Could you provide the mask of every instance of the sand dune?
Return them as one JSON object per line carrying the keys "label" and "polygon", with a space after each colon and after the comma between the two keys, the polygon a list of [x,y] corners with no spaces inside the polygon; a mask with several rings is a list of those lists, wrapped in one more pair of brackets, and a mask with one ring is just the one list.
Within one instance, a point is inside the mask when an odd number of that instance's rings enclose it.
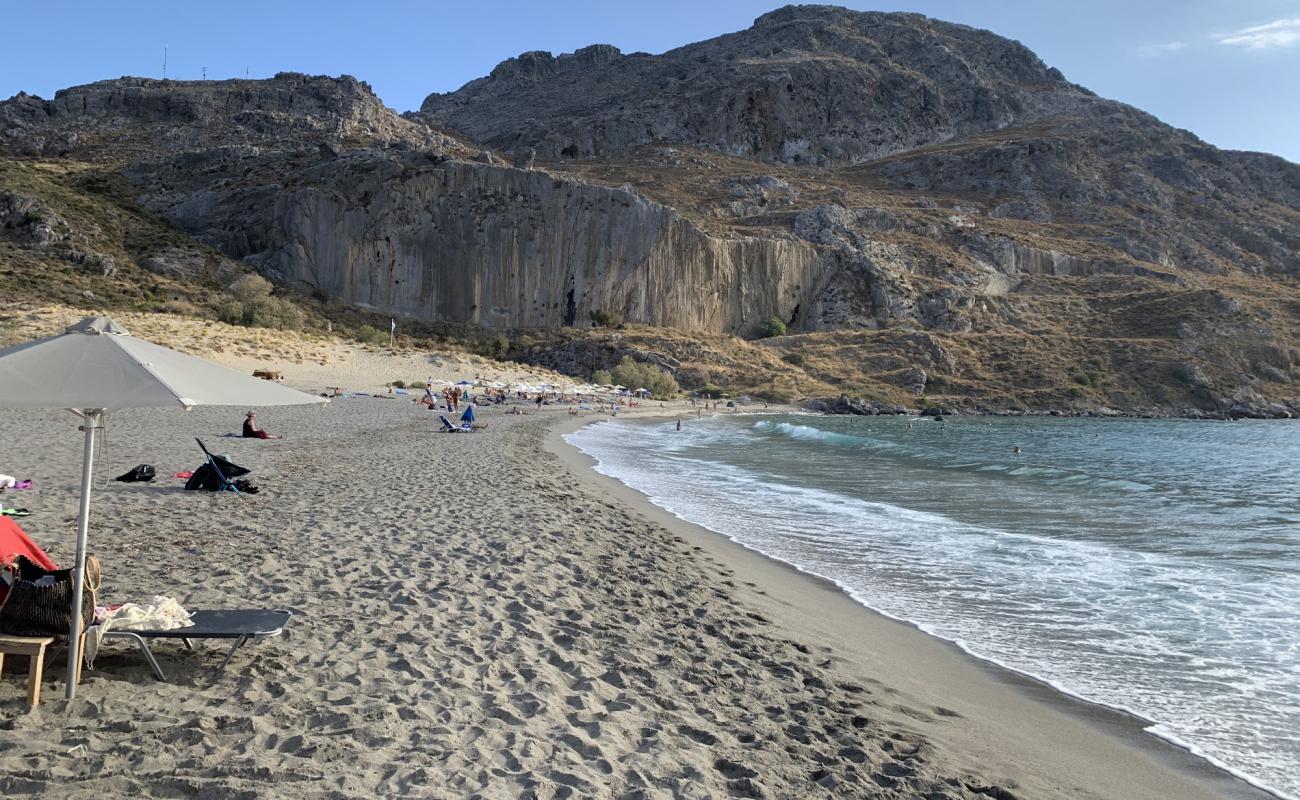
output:
{"label": "sand dune", "polygon": [[[382,392],[394,381],[415,382],[431,377],[445,381],[476,380],[487,382],[569,385],[576,379],[552,371],[508,361],[498,361],[450,348],[442,350],[396,349],[361,344],[330,335],[235,326],[210,320],[155,313],[114,312],[112,318],[137,337],[204,358],[247,373],[262,369],[279,371],[292,386],[337,387],[355,391]],[[62,306],[30,308],[0,304],[0,311],[22,323],[10,337],[15,342],[53,335],[94,312]],[[0,348],[7,344],[0,325]]]}

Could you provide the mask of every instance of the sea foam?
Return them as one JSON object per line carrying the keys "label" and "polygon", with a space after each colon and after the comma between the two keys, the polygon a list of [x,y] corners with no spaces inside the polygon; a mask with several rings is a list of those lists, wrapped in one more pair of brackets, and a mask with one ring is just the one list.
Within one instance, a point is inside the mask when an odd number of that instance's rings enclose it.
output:
{"label": "sea foam", "polygon": [[[675,514],[835,583],[863,604],[958,644],[970,653],[1042,680],[1079,698],[1125,710],[1150,721],[1150,730],[1275,793],[1300,797],[1300,757],[1292,731],[1300,729],[1300,659],[1294,610],[1300,597],[1300,533],[1293,524],[1245,535],[1223,527],[1225,514],[1246,525],[1277,516],[1255,512],[1249,492],[1225,503],[1222,490],[1194,482],[1194,455],[1132,439],[1152,436],[1151,429],[1074,421],[1068,425],[953,422],[907,427],[905,419],[812,423],[806,418],[694,421],[678,433],[672,425],[642,427],[632,436],[623,423],[597,423],[567,438],[599,461],[598,470],[619,479]],[[1020,446],[1029,458],[999,458]],[[1158,438],[1170,428],[1152,422]],[[1203,468],[1225,470],[1222,461]]]}

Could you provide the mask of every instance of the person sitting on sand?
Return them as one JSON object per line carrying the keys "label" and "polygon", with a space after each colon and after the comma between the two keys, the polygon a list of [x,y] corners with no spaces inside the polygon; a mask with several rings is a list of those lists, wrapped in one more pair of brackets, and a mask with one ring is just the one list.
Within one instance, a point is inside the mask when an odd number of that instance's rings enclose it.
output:
{"label": "person sitting on sand", "polygon": [[258,428],[255,421],[255,412],[249,411],[246,415],[243,425],[242,438],[277,439],[284,438],[281,436],[274,436],[263,430]]}

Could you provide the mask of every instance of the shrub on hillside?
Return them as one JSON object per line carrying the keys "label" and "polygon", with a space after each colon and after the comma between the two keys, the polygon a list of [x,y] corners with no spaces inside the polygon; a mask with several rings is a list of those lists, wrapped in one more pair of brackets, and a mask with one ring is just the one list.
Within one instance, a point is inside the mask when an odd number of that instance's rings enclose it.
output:
{"label": "shrub on hillside", "polygon": [[803,367],[805,363],[804,357],[800,354],[796,352],[791,352],[783,355],[782,360],[787,363],[799,367]]}
{"label": "shrub on hillside", "polygon": [[221,302],[217,310],[218,319],[229,324],[251,327],[265,327],[283,329],[300,329],[303,322],[303,314],[294,304],[272,295],[274,286],[260,275],[250,274],[236,281],[229,289],[230,297]]}
{"label": "shrub on hillside", "polygon": [[592,383],[598,385],[610,385],[614,383],[614,380],[609,370],[597,370],[592,373],[591,380]]}
{"label": "shrub on hillside", "polygon": [[505,335],[499,334],[486,340],[482,346],[481,353],[486,356],[499,360],[505,358],[510,348],[510,341]]}
{"label": "shrub on hillside", "polygon": [[666,398],[677,394],[679,390],[676,380],[656,366],[635,361],[629,356],[625,356],[609,373],[613,383],[621,385],[630,390],[647,389],[655,398]]}
{"label": "shrub on hillside", "polygon": [[617,312],[601,310],[600,309],[591,311],[590,318],[594,324],[605,327],[613,327],[619,325],[621,321],[621,317]]}
{"label": "shrub on hillside", "polygon": [[787,327],[785,323],[777,317],[773,316],[762,322],[758,328],[758,334],[759,338],[767,338],[786,335]]}
{"label": "shrub on hillside", "polygon": [[367,324],[363,324],[357,330],[355,338],[360,342],[375,345],[384,345],[388,343],[389,337],[389,333]]}

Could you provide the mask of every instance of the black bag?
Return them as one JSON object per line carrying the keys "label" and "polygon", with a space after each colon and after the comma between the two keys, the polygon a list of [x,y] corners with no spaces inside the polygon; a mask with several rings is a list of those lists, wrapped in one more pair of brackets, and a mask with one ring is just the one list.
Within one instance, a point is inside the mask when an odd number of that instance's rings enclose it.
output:
{"label": "black bag", "polygon": [[144,464],[139,464],[131,470],[115,479],[116,481],[125,482],[152,482],[156,476],[156,470],[152,465]]}
{"label": "black bag", "polygon": [[[18,554],[11,569],[11,584],[0,610],[0,633],[16,636],[37,636],[68,635],[71,627],[71,606],[74,586],[72,569],[48,571],[23,556]],[[95,593],[101,582],[101,564],[95,556],[87,556],[81,608],[83,630],[92,622],[95,603]],[[50,585],[36,585],[48,575],[54,580]]]}

